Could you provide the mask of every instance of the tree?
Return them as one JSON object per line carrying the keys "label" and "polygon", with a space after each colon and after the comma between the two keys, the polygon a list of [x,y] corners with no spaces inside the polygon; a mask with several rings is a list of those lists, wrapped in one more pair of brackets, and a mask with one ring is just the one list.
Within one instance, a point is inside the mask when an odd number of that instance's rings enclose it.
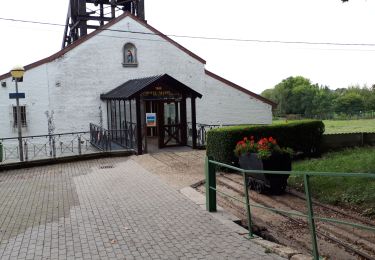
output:
{"label": "tree", "polygon": [[299,114],[304,115],[311,114],[311,113],[313,109],[313,101],[318,89],[314,86],[310,84],[306,85],[299,85],[295,87],[292,91],[290,99],[290,107],[289,109],[290,113],[295,114]]}
{"label": "tree", "polygon": [[371,93],[373,94],[369,96],[365,99],[365,110],[368,111],[375,111],[375,93]]}
{"label": "tree", "polygon": [[362,87],[358,85],[354,85],[356,86],[350,86],[346,89],[343,89],[343,91],[341,91],[341,95],[343,95],[351,93],[358,95],[362,97],[363,105],[363,110],[369,111],[371,110],[375,110],[375,91],[372,87],[370,88],[365,85]]}
{"label": "tree", "polygon": [[313,109],[311,113],[312,115],[316,115],[319,118],[331,118],[333,115],[334,109],[333,102],[336,97],[335,93],[331,90],[330,90],[328,86],[321,86],[318,91],[314,98],[313,103]]}
{"label": "tree", "polygon": [[283,80],[272,89],[268,89],[263,92],[262,95],[263,96],[270,99],[278,104],[277,111],[277,115],[294,114],[306,114],[307,112],[311,112],[313,108],[311,107],[314,96],[317,91],[317,87],[311,84],[310,80],[301,76],[294,77],[289,77]]}
{"label": "tree", "polygon": [[360,94],[348,91],[344,94],[339,96],[335,101],[335,111],[339,113],[343,113],[351,115],[354,114],[359,113],[359,112],[364,110],[364,102],[363,98]]}
{"label": "tree", "polygon": [[320,118],[329,118],[333,117],[335,112],[340,113],[349,114],[347,115],[357,114],[362,111],[371,111],[375,110],[375,86],[367,87],[366,85],[362,87],[358,85],[350,86],[347,88],[339,88],[335,90],[331,90],[328,86],[320,86],[317,84],[312,84],[309,79],[299,76],[295,77],[290,77],[281,81],[274,88],[263,91],[261,95],[273,101],[278,104],[275,114],[279,116],[283,116],[287,114],[298,114],[305,117]]}
{"label": "tree", "polygon": [[275,97],[274,92],[275,92],[274,89],[267,89],[265,90],[261,93],[261,97],[262,96],[276,103],[277,103],[277,101]]}

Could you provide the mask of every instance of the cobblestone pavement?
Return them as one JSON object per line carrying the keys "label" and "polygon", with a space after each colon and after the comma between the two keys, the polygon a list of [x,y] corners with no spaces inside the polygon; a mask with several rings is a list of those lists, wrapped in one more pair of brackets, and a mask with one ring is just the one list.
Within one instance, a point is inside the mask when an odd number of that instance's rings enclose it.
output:
{"label": "cobblestone pavement", "polygon": [[147,171],[132,159],[114,158],[63,164],[4,172],[0,174],[0,259],[236,259],[282,259],[277,256],[264,253],[265,250],[232,231],[177,191],[166,184],[157,176]]}

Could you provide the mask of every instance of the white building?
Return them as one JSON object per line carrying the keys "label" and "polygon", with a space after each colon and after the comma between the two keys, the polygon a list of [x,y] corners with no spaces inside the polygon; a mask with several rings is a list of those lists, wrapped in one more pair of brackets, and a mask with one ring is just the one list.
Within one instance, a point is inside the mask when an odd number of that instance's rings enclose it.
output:
{"label": "white building", "polygon": [[[134,84],[143,80],[144,85],[139,90],[139,116],[143,127],[139,127],[139,132],[144,136],[156,135],[163,139],[172,134],[172,142],[159,141],[160,146],[172,144],[186,144],[186,134],[196,134],[194,130],[186,131],[186,125],[193,120],[191,106],[196,96],[196,123],[207,124],[270,124],[272,120],[272,102],[223,78],[205,69],[206,61],[199,57],[152,27],[144,21],[129,13],[125,13],[87,35],[79,39],[51,56],[26,66],[23,82],[18,83],[20,91],[26,93],[26,98],[21,100],[23,135],[39,135],[48,133],[46,112],[54,112],[55,133],[82,131],[88,131],[90,123],[102,124],[104,128],[115,129],[123,129],[130,126],[125,123],[130,121],[130,113],[132,113],[132,123],[138,123],[136,99],[129,103],[129,96],[113,96],[109,98],[103,95],[120,86],[134,88]],[[14,92],[14,83],[9,73],[0,76],[0,138],[17,136],[15,100],[9,99],[9,93]],[[147,129],[144,125],[146,112],[156,112],[157,128]],[[174,129],[181,127],[177,139],[170,131],[171,126]],[[144,78],[152,79],[148,85]],[[174,89],[175,85],[182,87]],[[195,93],[192,99],[190,93]]]}

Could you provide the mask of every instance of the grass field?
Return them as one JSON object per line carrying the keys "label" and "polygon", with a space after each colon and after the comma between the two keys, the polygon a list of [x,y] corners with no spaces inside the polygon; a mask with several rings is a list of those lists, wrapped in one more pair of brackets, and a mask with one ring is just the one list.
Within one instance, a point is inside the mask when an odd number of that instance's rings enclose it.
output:
{"label": "grass field", "polygon": [[363,119],[359,120],[325,120],[323,121],[325,125],[326,130],[325,132],[326,134],[335,133],[342,133],[363,132],[375,132],[375,119]]}
{"label": "grass field", "polygon": [[[333,204],[349,206],[360,209],[363,215],[375,218],[375,178],[337,177],[311,177],[311,188],[314,197],[323,202]],[[293,170],[302,171],[338,172],[365,173],[375,173],[375,147],[366,147],[360,148],[348,149],[343,151],[327,153],[322,158],[299,161],[293,163]],[[288,181],[289,185],[298,189],[303,188],[303,178],[291,176]]]}
{"label": "grass field", "polygon": [[[375,132],[375,119],[361,119],[359,120],[323,120],[323,121],[325,125],[325,134],[342,133],[364,132]],[[285,120],[275,120],[274,119],[273,124],[278,124],[285,123]]]}

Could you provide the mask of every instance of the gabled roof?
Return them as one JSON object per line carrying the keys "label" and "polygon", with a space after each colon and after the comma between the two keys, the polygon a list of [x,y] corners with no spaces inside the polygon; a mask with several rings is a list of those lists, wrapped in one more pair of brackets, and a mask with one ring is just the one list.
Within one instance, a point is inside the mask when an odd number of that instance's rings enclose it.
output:
{"label": "gabled roof", "polygon": [[234,88],[250,96],[266,103],[270,105],[274,108],[278,107],[277,106],[277,104],[263,97],[244,88],[234,83],[215,74],[207,70],[205,70],[205,74],[228,85],[229,86]]}
{"label": "gabled roof", "polygon": [[150,87],[156,86],[160,84],[171,87],[187,96],[192,97],[197,97],[201,98],[202,96],[201,94],[195,91],[174,78],[167,74],[163,74],[165,75],[161,75],[143,78],[135,79],[130,80],[112,90],[107,93],[101,95],[100,98],[104,100],[128,100],[132,99],[141,94],[141,92],[146,91]]}
{"label": "gabled roof", "polygon": [[[148,24],[144,21],[140,19],[128,12],[125,13],[105,24],[89,34],[82,37],[58,52],[48,57],[35,62],[25,66],[25,71],[30,70],[46,63],[51,62],[61,57],[79,45],[85,42],[93,37],[99,33],[105,30],[127,17],[130,17],[157,35],[161,37],[195,59],[204,64],[207,62],[181,45]],[[209,76],[218,80],[252,97],[271,105],[274,109],[277,105],[277,104],[267,99],[248,90],[213,73],[205,69],[205,73]],[[0,75],[0,80],[2,80],[11,77],[10,72]]]}
{"label": "gabled roof", "polygon": [[[49,62],[51,62],[61,57],[65,54],[79,45],[85,42],[99,33],[107,29],[118,22],[122,20],[126,17],[130,17],[157,35],[161,37],[178,48],[183,51],[190,56],[194,58],[200,62],[206,65],[206,61],[190,51],[181,45],[159,31],[142,20],[128,12],[125,13],[105,24],[89,34],[82,37],[66,47],[58,52],[48,57],[27,65],[24,67],[26,71]],[[6,73],[7,74],[0,75],[0,80],[6,79],[11,76],[10,72]]]}

